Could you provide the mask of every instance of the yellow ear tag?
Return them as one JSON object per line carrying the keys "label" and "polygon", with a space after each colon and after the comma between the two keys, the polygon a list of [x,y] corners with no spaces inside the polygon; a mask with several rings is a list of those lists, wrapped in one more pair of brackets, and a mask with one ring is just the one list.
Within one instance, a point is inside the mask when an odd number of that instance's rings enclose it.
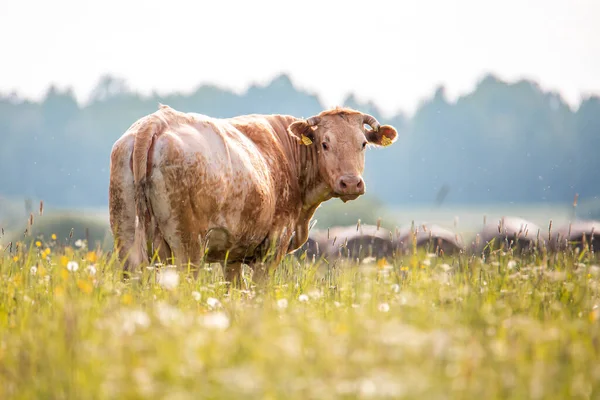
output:
{"label": "yellow ear tag", "polygon": [[301,140],[304,145],[308,146],[308,145],[312,144],[312,143],[311,139],[306,136],[302,134],[301,136]]}
{"label": "yellow ear tag", "polygon": [[387,136],[383,135],[381,141],[381,145],[384,146],[388,146],[392,144],[392,141]]}

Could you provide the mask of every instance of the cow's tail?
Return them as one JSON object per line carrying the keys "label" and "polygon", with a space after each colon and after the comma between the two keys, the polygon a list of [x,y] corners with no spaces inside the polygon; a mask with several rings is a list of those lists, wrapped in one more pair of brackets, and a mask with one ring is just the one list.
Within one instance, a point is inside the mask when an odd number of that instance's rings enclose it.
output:
{"label": "cow's tail", "polygon": [[135,133],[134,145],[132,157],[132,166],[134,181],[134,198],[136,210],[136,222],[134,243],[130,259],[134,265],[139,265],[144,262],[149,262],[148,251],[152,238],[147,234],[152,231],[153,218],[152,211],[148,198],[148,180],[151,172],[152,160],[152,151],[156,139],[163,131],[163,120],[154,113],[139,123]]}

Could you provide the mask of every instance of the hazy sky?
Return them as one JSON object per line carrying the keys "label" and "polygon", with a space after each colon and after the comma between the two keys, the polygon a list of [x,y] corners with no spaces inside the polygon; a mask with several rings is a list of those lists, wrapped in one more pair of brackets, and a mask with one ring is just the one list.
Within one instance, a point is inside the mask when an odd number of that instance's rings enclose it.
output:
{"label": "hazy sky", "polygon": [[522,77],[537,79],[545,89],[560,91],[569,103],[576,105],[582,95],[600,92],[600,0],[449,0],[287,1],[283,0],[203,1],[108,0],[98,1],[66,0],[1,0],[0,8],[0,92],[15,91],[28,97],[39,98],[51,83],[74,88],[80,100],[85,101],[101,74],[112,73],[126,79],[130,86],[143,92],[191,91],[201,83],[212,82],[241,92],[251,83],[264,83],[281,72],[288,72],[296,85],[318,94],[326,106],[336,105],[351,91],[362,100],[373,100],[387,113],[400,109],[409,113],[440,84],[444,84],[451,98],[470,90],[485,73],[492,72],[509,81]]}

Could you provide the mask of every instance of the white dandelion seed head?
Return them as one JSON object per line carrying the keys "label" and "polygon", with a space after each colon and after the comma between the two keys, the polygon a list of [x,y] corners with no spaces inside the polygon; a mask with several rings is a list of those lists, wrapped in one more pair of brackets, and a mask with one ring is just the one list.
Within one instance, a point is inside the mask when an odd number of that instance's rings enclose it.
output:
{"label": "white dandelion seed head", "polygon": [[180,279],[179,275],[177,271],[173,269],[169,269],[162,271],[159,275],[159,285],[163,288],[168,290],[172,290],[176,288],[179,284]]}
{"label": "white dandelion seed head", "polygon": [[83,247],[84,243],[81,239],[79,239],[75,241],[74,245],[79,248]]}
{"label": "white dandelion seed head", "polygon": [[191,294],[192,298],[196,301],[200,301],[201,299],[201,294],[197,291],[192,291]]}
{"label": "white dandelion seed head", "polygon": [[78,262],[74,261],[69,261],[67,264],[67,270],[74,272],[78,270],[79,266]]}
{"label": "white dandelion seed head", "polygon": [[88,265],[85,270],[88,274],[93,276],[94,275],[96,274],[97,270],[95,266],[96,265]]}
{"label": "white dandelion seed head", "polygon": [[288,300],[284,298],[277,300],[277,304],[278,308],[283,309],[287,308],[288,304]]}
{"label": "white dandelion seed head", "polygon": [[32,266],[30,269],[31,276],[32,275],[36,275],[37,271],[37,266]]}
{"label": "white dandelion seed head", "polygon": [[229,317],[223,312],[212,312],[207,314],[202,317],[202,324],[206,327],[211,329],[220,330],[224,330],[228,328],[230,324]]}
{"label": "white dandelion seed head", "polygon": [[309,296],[305,294],[301,294],[298,298],[299,301],[302,302],[308,302],[309,300]]}
{"label": "white dandelion seed head", "polygon": [[209,307],[213,309],[219,307],[221,304],[219,300],[215,298],[211,297],[209,297],[206,302]]}
{"label": "white dandelion seed head", "polygon": [[517,266],[517,262],[514,260],[510,260],[509,262],[508,260],[507,267],[509,269],[513,269]]}
{"label": "white dandelion seed head", "polygon": [[381,312],[388,312],[390,309],[390,307],[388,303],[381,303],[380,305],[379,303],[378,310]]}

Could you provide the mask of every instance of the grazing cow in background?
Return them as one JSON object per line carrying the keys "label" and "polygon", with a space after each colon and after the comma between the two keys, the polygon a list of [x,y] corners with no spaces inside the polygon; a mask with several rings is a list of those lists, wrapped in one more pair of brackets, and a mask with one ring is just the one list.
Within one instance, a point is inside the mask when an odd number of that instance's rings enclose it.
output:
{"label": "grazing cow in background", "polygon": [[224,119],[218,119],[195,113],[183,113],[161,104],[158,111],[139,119],[116,141],[111,152],[109,194],[110,222],[120,259],[125,261],[124,267],[128,272],[149,260],[148,247],[164,261],[174,257],[176,263],[227,262],[226,279],[232,281],[238,277],[242,262],[250,265],[259,278],[264,275],[270,265],[278,263],[284,255],[301,247],[307,240],[309,222],[320,203],[332,198],[339,198],[345,202],[355,199],[366,192],[362,176],[367,145],[386,146],[396,141],[397,133],[393,126],[379,124],[374,117],[349,108],[338,108],[327,110],[305,120],[286,115],[247,115]]}

